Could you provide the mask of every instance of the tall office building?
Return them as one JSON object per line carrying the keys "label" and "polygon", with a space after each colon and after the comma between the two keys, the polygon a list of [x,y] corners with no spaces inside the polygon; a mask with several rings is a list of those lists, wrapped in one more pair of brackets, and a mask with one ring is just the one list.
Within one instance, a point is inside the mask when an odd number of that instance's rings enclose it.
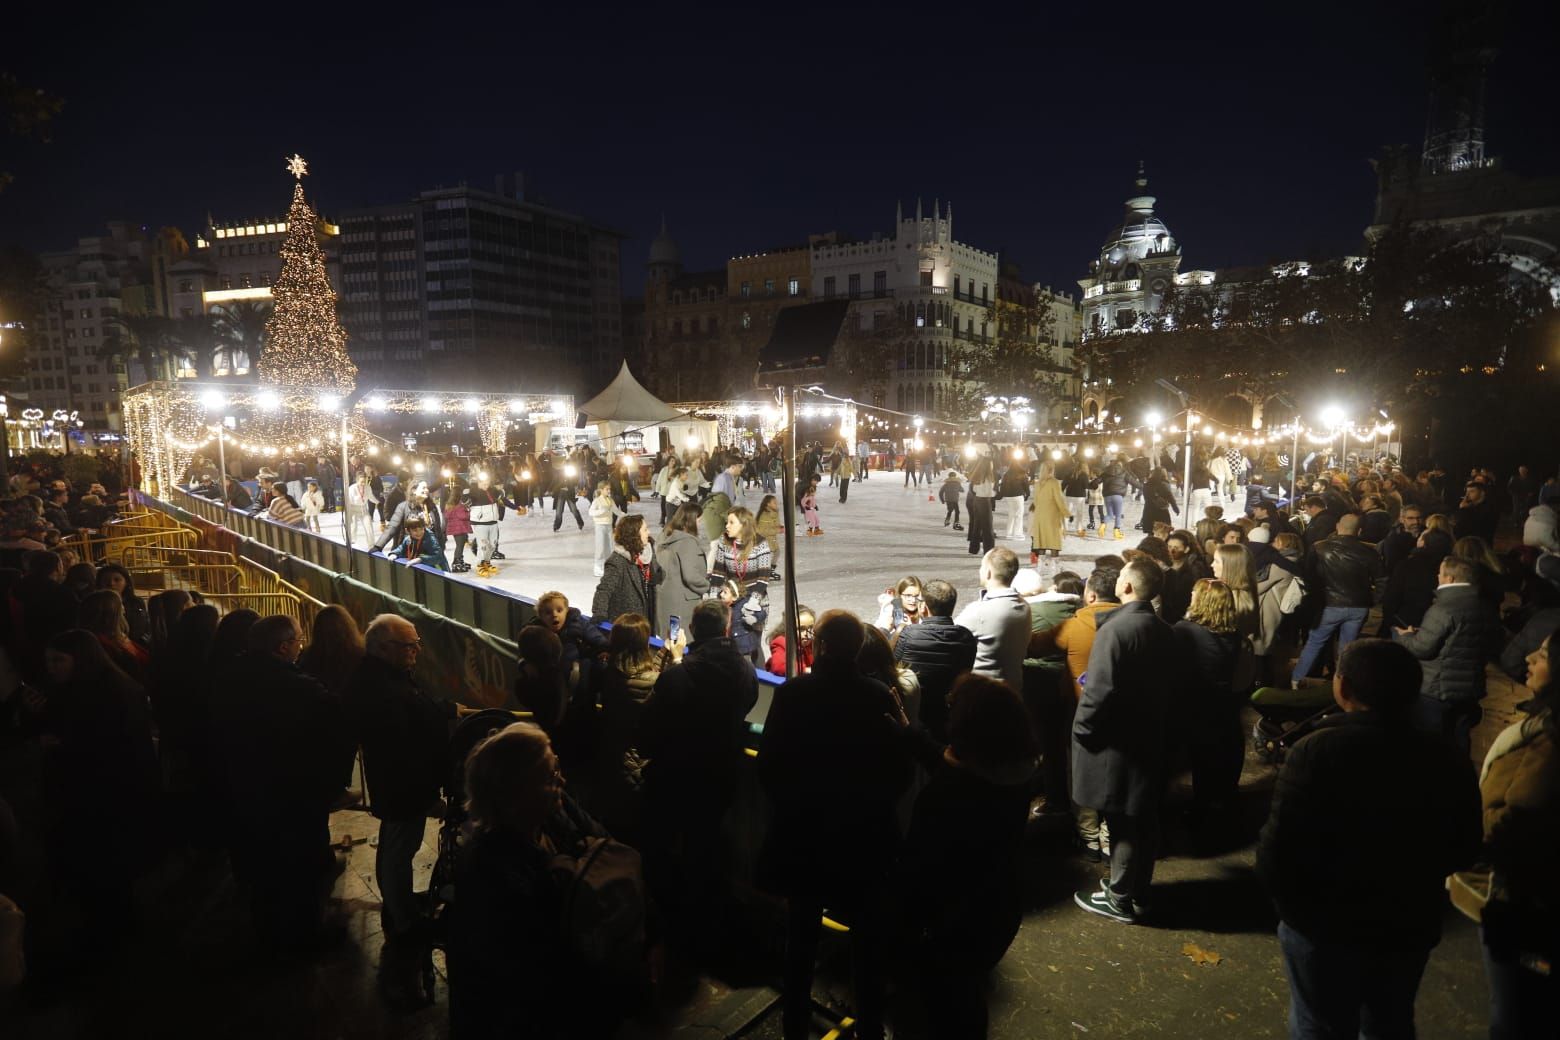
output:
{"label": "tall office building", "polygon": [[409,203],[355,210],[341,216],[341,317],[350,337],[350,350],[367,380],[387,385],[505,386],[583,392],[605,377],[622,352],[622,306],[619,272],[619,233],[575,215],[527,199],[520,178],[499,177],[493,192],[464,187],[426,191]]}

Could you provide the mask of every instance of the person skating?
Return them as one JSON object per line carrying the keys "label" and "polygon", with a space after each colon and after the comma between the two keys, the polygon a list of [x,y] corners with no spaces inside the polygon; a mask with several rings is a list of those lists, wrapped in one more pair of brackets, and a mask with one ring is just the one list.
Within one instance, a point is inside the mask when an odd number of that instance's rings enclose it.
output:
{"label": "person skating", "polygon": [[560,466],[553,466],[553,491],[554,519],[553,532],[559,531],[563,520],[563,514],[565,507],[572,515],[581,531],[585,526],[576,503],[578,468],[574,463],[570,462]]}
{"label": "person skating", "polygon": [[951,468],[946,475],[939,492],[939,497],[945,506],[944,528],[949,526],[951,519],[953,530],[963,531],[959,502],[965,491],[960,474]]}
{"label": "person skating", "polygon": [[807,525],[807,536],[813,536],[822,535],[822,531],[820,523],[817,498],[817,479],[810,480],[800,499],[800,503]]}

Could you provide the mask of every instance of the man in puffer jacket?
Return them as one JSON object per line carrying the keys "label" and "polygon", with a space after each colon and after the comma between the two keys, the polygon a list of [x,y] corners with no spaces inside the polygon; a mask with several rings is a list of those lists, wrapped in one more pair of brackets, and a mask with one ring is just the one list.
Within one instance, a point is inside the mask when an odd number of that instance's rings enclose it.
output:
{"label": "man in puffer jacket", "polygon": [[1485,666],[1499,652],[1503,632],[1496,614],[1478,596],[1476,564],[1456,557],[1447,557],[1441,561],[1436,597],[1419,628],[1395,628],[1399,640],[1421,663],[1423,676],[1416,718],[1420,729],[1448,738],[1466,758],[1470,752],[1470,732],[1483,716],[1479,703],[1485,693]]}

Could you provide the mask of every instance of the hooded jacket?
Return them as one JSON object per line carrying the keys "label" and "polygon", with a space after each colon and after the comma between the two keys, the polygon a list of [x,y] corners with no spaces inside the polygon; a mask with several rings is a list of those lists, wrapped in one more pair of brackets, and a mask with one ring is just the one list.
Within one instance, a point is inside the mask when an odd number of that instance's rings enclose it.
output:
{"label": "hooded jacket", "polygon": [[1421,694],[1441,701],[1454,702],[1478,702],[1485,694],[1485,664],[1498,654],[1504,633],[1495,613],[1480,599],[1477,586],[1466,584],[1441,585],[1418,630],[1401,638],[1402,644],[1420,660],[1423,673]]}

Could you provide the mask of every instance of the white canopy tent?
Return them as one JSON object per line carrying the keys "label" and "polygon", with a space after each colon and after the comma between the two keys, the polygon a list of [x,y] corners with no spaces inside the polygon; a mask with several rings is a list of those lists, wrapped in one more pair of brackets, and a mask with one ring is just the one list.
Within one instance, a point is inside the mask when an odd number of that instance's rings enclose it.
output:
{"label": "white canopy tent", "polygon": [[631,373],[625,360],[614,380],[600,393],[578,408],[586,424],[594,426],[603,447],[615,450],[619,447],[608,443],[622,438],[625,433],[637,432],[643,435],[643,443],[650,453],[658,449],[658,430],[667,429],[673,447],[680,449],[686,446],[690,438],[696,438],[704,447],[713,444],[717,435],[717,422],[698,419],[662,401],[643,387]]}

